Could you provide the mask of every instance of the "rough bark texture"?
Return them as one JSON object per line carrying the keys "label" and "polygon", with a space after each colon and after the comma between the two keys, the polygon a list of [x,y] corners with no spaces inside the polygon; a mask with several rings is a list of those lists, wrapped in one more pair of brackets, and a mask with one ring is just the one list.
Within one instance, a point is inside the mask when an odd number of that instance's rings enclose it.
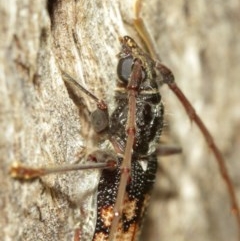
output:
{"label": "rough bark texture", "polygon": [[[84,104],[92,111],[94,104],[83,95],[78,108],[71,99],[61,78],[60,67],[73,76],[112,106],[116,76],[116,55],[119,50],[118,36],[127,34],[139,40],[132,24],[133,14],[132,1],[59,1],[16,1],[0,2],[0,76],[1,88],[0,111],[0,165],[0,205],[1,209],[0,222],[0,236],[2,240],[72,240],[75,228],[80,228],[84,240],[89,240],[94,227],[93,214],[95,210],[90,204],[94,203],[98,175],[96,171],[86,171],[60,175],[54,175],[30,182],[20,182],[12,179],[8,174],[9,165],[16,160],[28,165],[39,166],[66,163],[74,163],[93,148],[95,137],[87,121]],[[156,44],[161,60],[172,69],[178,83],[194,105],[213,135],[224,155],[240,201],[239,189],[240,183],[239,174],[240,114],[239,110],[240,94],[239,68],[240,56],[240,4],[238,0],[198,1],[179,1],[149,0],[143,2],[142,15]],[[163,88],[164,100],[166,107],[166,124],[171,133],[170,142],[179,144],[184,150],[180,156],[160,160],[159,179],[156,184],[154,198],[144,226],[152,228],[145,231],[145,240],[157,241],[172,240],[219,240],[237,240],[237,229],[235,220],[230,211],[229,197],[215,161],[195,125],[191,124],[175,97],[167,88]]]}

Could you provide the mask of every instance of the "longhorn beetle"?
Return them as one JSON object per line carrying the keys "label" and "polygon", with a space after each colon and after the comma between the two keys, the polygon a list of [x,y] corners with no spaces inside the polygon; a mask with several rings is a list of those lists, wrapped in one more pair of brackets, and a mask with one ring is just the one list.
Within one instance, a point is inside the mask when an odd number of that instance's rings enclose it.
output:
{"label": "longhorn beetle", "polygon": [[165,66],[154,60],[156,56],[142,22],[141,18],[136,14],[135,24],[149,49],[150,55],[143,52],[135,42],[134,40],[127,36],[120,39],[122,45],[122,49],[119,55],[119,61],[117,69],[118,78],[119,82],[115,97],[116,105],[115,111],[109,116],[106,103],[98,98],[83,87],[69,75],[63,71],[64,81],[74,88],[80,89],[91,98],[96,101],[97,106],[97,110],[91,113],[93,126],[96,132],[100,135],[106,135],[113,146],[109,149],[98,150],[88,155],[88,161],[95,162],[85,166],[79,165],[69,166],[65,166],[54,168],[30,168],[15,164],[12,167],[11,174],[16,177],[28,179],[52,173],[71,170],[76,170],[88,168],[99,168],[103,169],[98,188],[98,196],[97,221],[93,241],[100,240],[108,240],[112,241],[121,240],[135,240],[139,232],[144,211],[155,177],[158,154],[179,152],[178,148],[170,148],[158,146],[158,140],[162,130],[164,109],[161,101],[161,97],[158,89],[161,84],[166,84],[172,89],[183,105],[190,118],[198,125],[204,136],[210,148],[216,157],[222,174],[226,182],[231,198],[232,208],[236,215],[239,228],[240,226],[240,218],[239,211],[233,187],[227,173],[222,156],[209,133],[191,105],[177,86],[170,70]]}
{"label": "longhorn beetle", "polygon": [[93,241],[102,240],[108,240],[112,241],[121,240],[135,240],[138,236],[145,207],[150,195],[150,191],[154,182],[156,171],[158,154],[179,152],[178,148],[168,148],[158,146],[158,140],[162,130],[164,109],[161,101],[161,97],[158,88],[160,84],[165,83],[171,88],[181,101],[191,119],[199,126],[203,133],[220,166],[223,175],[227,183],[232,201],[232,207],[236,213],[236,217],[239,223],[239,211],[231,182],[229,178],[221,155],[212,138],[190,104],[175,83],[173,75],[169,69],[160,63],[155,61],[138,46],[132,38],[125,36],[120,39],[122,46],[121,52],[118,55],[119,59],[117,71],[119,81],[115,97],[116,107],[113,113],[109,116],[106,103],[98,98],[80,85],[70,76],[67,73],[63,72],[65,82],[81,90],[96,102],[98,108],[91,114],[94,130],[100,134],[106,134],[112,145],[111,149],[97,150],[88,156],[88,161],[96,161],[97,163],[84,167],[81,165],[53,168],[39,168],[37,169],[25,167],[18,164],[12,166],[11,174],[15,177],[28,179],[44,175],[63,171],[76,170],[87,168],[99,168],[103,169],[98,188],[98,196],[97,221]]}

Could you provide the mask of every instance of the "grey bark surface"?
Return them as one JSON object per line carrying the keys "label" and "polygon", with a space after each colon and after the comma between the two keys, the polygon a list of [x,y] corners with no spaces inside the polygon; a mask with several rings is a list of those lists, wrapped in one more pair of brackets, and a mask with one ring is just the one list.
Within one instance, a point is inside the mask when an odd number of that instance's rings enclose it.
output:
{"label": "grey bark surface", "polygon": [[[81,92],[78,108],[71,98],[61,77],[61,68],[69,73],[99,97],[104,98],[112,109],[114,105],[114,89],[116,78],[117,54],[120,48],[118,37],[127,34],[140,42],[132,22],[133,16],[133,2],[127,1],[40,1],[0,1],[0,81],[1,87],[0,110],[0,204],[1,208],[0,221],[0,240],[72,240],[76,227],[81,230],[82,240],[90,240],[94,227],[95,200],[96,188],[99,175],[98,171],[84,171],[46,177],[29,182],[20,182],[11,178],[8,173],[11,163],[16,161],[33,166],[59,165],[84,161],[83,157],[97,147],[98,137],[94,134],[88,121],[86,110],[92,111],[95,107]],[[162,61],[172,70],[179,85],[193,104],[212,134],[223,153],[239,199],[240,200],[239,188],[240,184],[239,172],[240,116],[239,108],[240,98],[239,64],[240,60],[240,4],[238,0],[222,1],[177,1],[149,0],[142,3],[142,16],[154,41]],[[174,96],[167,88],[163,86],[162,91],[165,105],[165,135],[170,136],[168,142],[177,144],[183,148],[183,153],[177,156],[159,159],[159,170],[152,201],[145,223],[144,240],[152,241],[177,240],[213,241],[237,240],[238,234],[236,223],[231,211],[228,194],[214,159],[197,128],[191,123]]]}

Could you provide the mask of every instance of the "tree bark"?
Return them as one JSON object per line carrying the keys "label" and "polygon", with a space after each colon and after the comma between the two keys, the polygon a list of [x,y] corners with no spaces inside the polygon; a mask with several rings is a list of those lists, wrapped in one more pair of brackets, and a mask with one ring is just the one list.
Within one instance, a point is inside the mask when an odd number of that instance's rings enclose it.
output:
{"label": "tree bark", "polygon": [[[109,103],[110,109],[114,108],[114,90],[116,79],[117,54],[120,48],[118,37],[126,34],[141,42],[133,25],[133,1],[87,1],[59,0],[46,2],[26,0],[0,3],[0,17],[1,21],[0,36],[0,72],[1,90],[0,109],[1,113],[0,138],[1,145],[0,192],[1,198],[0,235],[3,240],[73,240],[74,230],[79,227],[83,240],[90,240],[95,226],[94,220],[97,182],[99,175],[99,171],[82,171],[59,175],[53,175],[29,182],[20,182],[11,178],[8,173],[11,163],[17,161],[32,166],[44,166],[74,163],[96,148],[98,143],[87,117],[86,110],[92,111],[96,106],[82,92],[77,103],[71,98],[61,77],[61,69],[72,75],[89,90]],[[162,60],[173,72],[178,83],[193,104],[212,134],[223,153],[237,192],[239,192],[239,169],[240,113],[238,109],[240,84],[239,80],[240,40],[239,1],[177,1],[150,0],[143,1],[141,14],[158,49],[158,53]],[[146,219],[143,240],[215,240],[237,240],[238,234],[235,218],[231,213],[228,194],[215,161],[195,125],[191,123],[174,96],[167,88],[163,87],[161,91],[165,105],[166,133],[170,135],[170,143],[177,144],[183,148],[183,154],[166,159],[160,158],[158,176],[151,206]]]}

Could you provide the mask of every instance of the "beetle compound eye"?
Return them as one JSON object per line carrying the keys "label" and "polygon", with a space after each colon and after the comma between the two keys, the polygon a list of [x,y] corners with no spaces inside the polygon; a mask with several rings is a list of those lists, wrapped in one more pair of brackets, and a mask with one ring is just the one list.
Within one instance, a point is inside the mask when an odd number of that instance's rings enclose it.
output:
{"label": "beetle compound eye", "polygon": [[117,67],[117,74],[120,82],[124,83],[122,84],[127,84],[130,76],[131,74],[132,68],[133,58],[132,56],[128,56],[124,58],[122,58],[120,59]]}

